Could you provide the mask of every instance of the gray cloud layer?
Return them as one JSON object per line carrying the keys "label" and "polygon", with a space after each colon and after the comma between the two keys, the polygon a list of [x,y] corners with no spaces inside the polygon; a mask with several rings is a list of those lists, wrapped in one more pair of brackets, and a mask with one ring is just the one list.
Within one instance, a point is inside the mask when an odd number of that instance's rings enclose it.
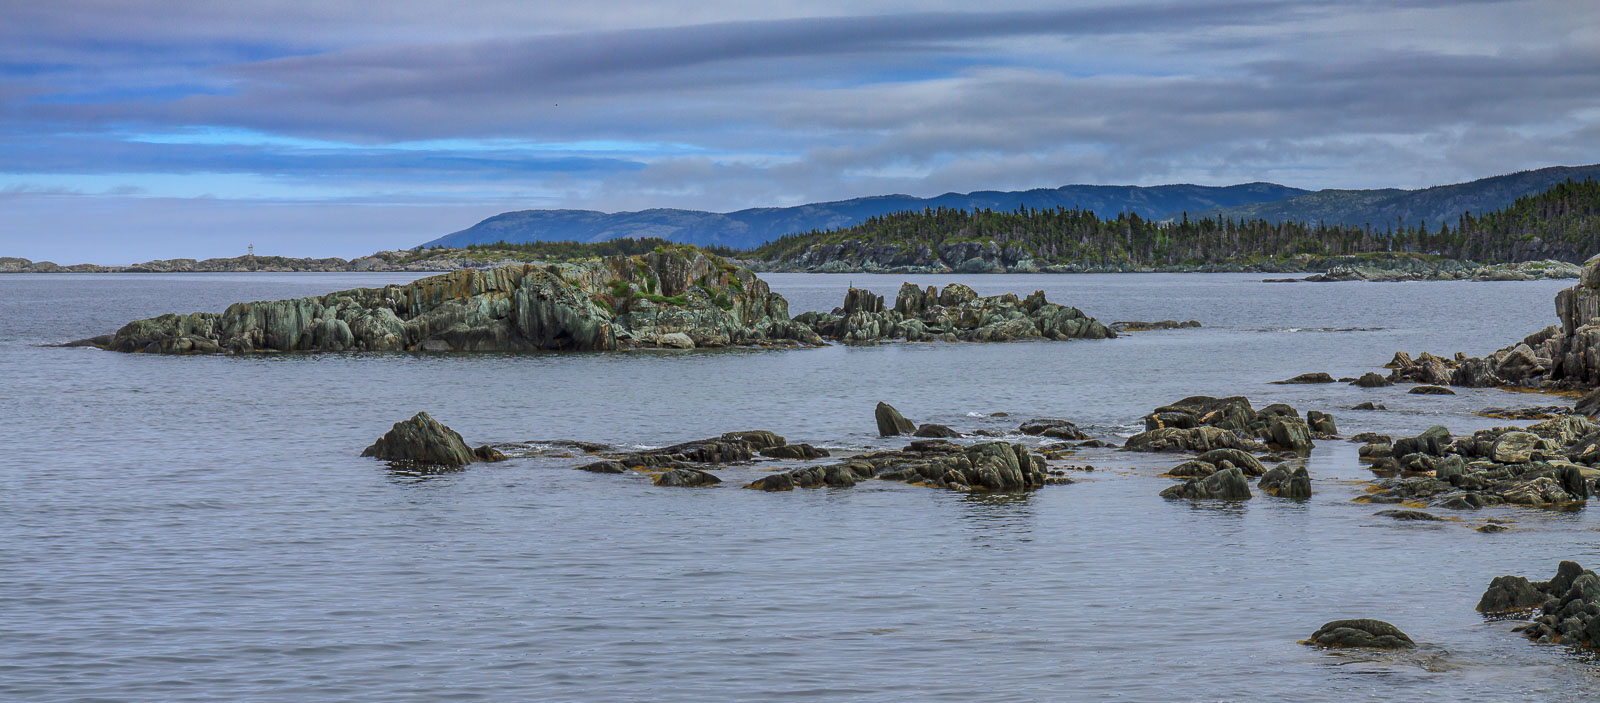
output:
{"label": "gray cloud layer", "polygon": [[[141,9],[110,2],[17,3],[0,9],[0,146],[9,149],[13,183],[32,174],[237,172],[348,186],[404,200],[425,180],[467,192],[486,184],[520,183],[524,206],[736,208],[883,193],[1037,187],[1077,182],[1142,183],[1276,181],[1304,187],[1415,187],[1546,165],[1600,162],[1600,12],[1588,1],[1325,3],[1271,1],[1167,2],[1060,7],[1059,3],[995,3],[984,12],[958,12],[963,3],[908,9],[891,3],[631,3],[603,13],[571,4],[477,3],[459,9],[410,0],[385,5],[324,7],[243,0],[235,3],[174,2]],[[624,155],[323,153],[271,147],[126,145],[115,142],[122,131],[181,131],[198,125],[379,145],[416,139],[663,142],[694,147]],[[407,232],[398,238],[420,241],[438,232]]]}

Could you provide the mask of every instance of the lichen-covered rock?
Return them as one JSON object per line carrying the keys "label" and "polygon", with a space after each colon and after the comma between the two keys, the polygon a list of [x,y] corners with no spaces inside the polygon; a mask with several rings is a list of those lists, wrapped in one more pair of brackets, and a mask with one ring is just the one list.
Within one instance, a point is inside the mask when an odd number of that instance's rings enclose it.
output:
{"label": "lichen-covered rock", "polygon": [[942,424],[929,423],[918,426],[912,436],[923,438],[957,438],[962,434]]}
{"label": "lichen-covered rock", "polygon": [[362,456],[397,462],[408,462],[421,465],[456,468],[481,460],[465,443],[459,434],[435,420],[425,412],[420,412],[408,420],[396,423],[391,430],[362,452]]}
{"label": "lichen-covered rock", "polygon": [[1263,492],[1276,497],[1297,500],[1305,500],[1310,498],[1312,494],[1311,481],[1307,470],[1304,465],[1297,462],[1285,462],[1266,472],[1258,482],[1258,486]]}
{"label": "lichen-covered rock", "polygon": [[1162,491],[1161,497],[1171,499],[1195,499],[1246,500],[1252,497],[1248,482],[1242,471],[1236,467],[1218,471],[1204,478],[1192,479],[1182,484],[1172,486]]}
{"label": "lichen-covered rock", "polygon": [[1256,457],[1245,451],[1233,448],[1219,448],[1207,451],[1199,455],[1196,460],[1214,465],[1220,469],[1224,469],[1230,466],[1238,468],[1248,477],[1264,476],[1266,469]]}
{"label": "lichen-covered rock", "polygon": [[115,351],[171,354],[342,351],[502,351],[557,350],[591,351],[632,348],[824,343],[812,330],[789,319],[786,301],[752,273],[691,247],[675,247],[645,255],[545,266],[518,264],[483,270],[464,270],[381,288],[353,289],[316,297],[235,304],[222,313],[171,314],[128,323],[103,347]]}
{"label": "lichen-covered rock", "polygon": [[799,443],[768,447],[759,450],[760,454],[769,458],[793,460],[811,460],[830,456],[828,450],[815,447],[807,443]]}
{"label": "lichen-covered rock", "polygon": [[1504,576],[1494,579],[1478,606],[1479,611],[1491,615],[1511,614],[1528,610],[1536,610],[1537,614],[1529,625],[1521,630],[1525,636],[1540,642],[1565,645],[1586,650],[1600,649],[1600,576],[1571,561],[1562,561],[1559,566],[1557,575],[1548,582],[1531,583],[1521,577]]}
{"label": "lichen-covered rock", "polygon": [[1335,648],[1408,649],[1416,646],[1412,639],[1392,624],[1383,621],[1371,619],[1352,619],[1333,621],[1325,624],[1314,633],[1306,643],[1320,647]]}
{"label": "lichen-covered rock", "polygon": [[1203,478],[1216,472],[1219,468],[1213,464],[1196,460],[1190,460],[1179,464],[1170,469],[1163,475],[1179,478]]}
{"label": "lichen-covered rock", "polygon": [[1320,439],[1335,437],[1338,433],[1337,425],[1332,415],[1325,412],[1311,410],[1306,413],[1306,421],[1313,435]]}
{"label": "lichen-covered rock", "polygon": [[813,312],[800,315],[794,319],[823,337],[851,344],[866,344],[898,339],[909,341],[1007,341],[1019,339],[1099,339],[1116,337],[1116,333],[1080,310],[1046,301],[1041,291],[1020,300],[1014,293],[980,298],[969,286],[953,283],[941,291],[930,287],[925,290],[907,282],[901,287],[893,308],[886,307],[882,297],[865,290],[851,288],[846,294],[844,305],[830,313]]}
{"label": "lichen-covered rock", "polygon": [[691,487],[706,486],[720,483],[721,479],[705,471],[689,468],[678,468],[661,474],[655,478],[654,484],[658,486],[668,486]]}
{"label": "lichen-covered rock", "polygon": [[1310,453],[1314,445],[1311,436],[1311,432],[1305,421],[1297,417],[1279,416],[1271,419],[1268,426],[1267,445],[1272,449],[1306,455]]}
{"label": "lichen-covered rock", "polygon": [[1384,387],[1392,385],[1390,381],[1378,374],[1373,372],[1366,372],[1350,385],[1360,386],[1358,387],[1371,388]]}
{"label": "lichen-covered rock", "polygon": [[880,401],[875,408],[875,417],[878,431],[880,436],[894,436],[908,434],[913,434],[916,430],[916,425],[904,417],[893,406]]}

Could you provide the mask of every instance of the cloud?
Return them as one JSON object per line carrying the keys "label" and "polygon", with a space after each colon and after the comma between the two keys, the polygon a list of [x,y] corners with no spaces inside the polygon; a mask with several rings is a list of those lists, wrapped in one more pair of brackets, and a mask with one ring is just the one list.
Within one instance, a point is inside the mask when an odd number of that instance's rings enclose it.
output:
{"label": "cloud", "polygon": [[[1581,1],[1303,3],[1272,0],[1101,4],[996,1],[977,13],[951,1],[906,11],[900,3],[629,2],[608,13],[572,3],[483,2],[446,10],[431,1],[306,5],[291,12],[268,0],[215,3],[180,0],[148,6],[93,0],[0,6],[0,187],[28,181],[128,199],[210,194],[305,203],[433,203],[453,209],[470,197],[499,208],[566,206],[610,210],[665,206],[721,210],[898,192],[914,194],[1053,186],[1076,182],[1128,183],[1277,181],[1304,187],[1422,186],[1547,165],[1600,161],[1600,17]],[[144,194],[106,195],[117,183],[144,188]]]}

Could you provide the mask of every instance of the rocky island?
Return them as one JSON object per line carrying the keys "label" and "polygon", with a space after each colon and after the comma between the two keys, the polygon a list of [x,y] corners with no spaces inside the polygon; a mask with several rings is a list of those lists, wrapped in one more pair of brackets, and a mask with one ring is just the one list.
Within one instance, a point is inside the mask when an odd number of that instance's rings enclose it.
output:
{"label": "rocky island", "polygon": [[1012,294],[979,298],[971,288],[956,283],[940,291],[904,286],[893,310],[870,291],[851,289],[843,306],[832,313],[810,313],[791,320],[786,301],[751,271],[695,247],[673,245],[644,254],[547,265],[516,264],[485,270],[457,271],[400,285],[349,290],[299,299],[234,304],[222,313],[169,314],[130,323],[115,333],[73,343],[116,351],[166,354],[345,351],[597,351],[625,349],[748,346],[817,346],[830,339],[857,344],[891,340],[1000,341],[1019,339],[1102,339],[1117,334],[1078,309],[1047,302],[1039,291],[1023,300]]}

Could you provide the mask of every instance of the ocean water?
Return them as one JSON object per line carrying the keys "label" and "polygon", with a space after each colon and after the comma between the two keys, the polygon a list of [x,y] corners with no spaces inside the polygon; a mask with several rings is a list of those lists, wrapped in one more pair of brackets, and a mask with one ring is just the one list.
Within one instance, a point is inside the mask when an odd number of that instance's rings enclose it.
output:
{"label": "ocean water", "polygon": [[[1396,350],[1485,353],[1554,322],[1553,295],[1568,282],[1266,284],[1250,274],[905,276],[768,274],[795,312],[836,307],[850,283],[891,295],[904,277],[924,285],[963,281],[984,294],[1041,290],[1102,320],[1198,319],[1204,328],[1127,334],[1119,340],[597,354],[159,357],[40,346],[107,332],[134,318],[408,280],[387,274],[122,275],[0,276],[0,480],[0,701],[670,701],[1355,700],[1592,701],[1600,692],[1600,665],[1558,647],[1535,645],[1472,610],[1491,577],[1511,573],[1547,579],[1562,558],[1600,566],[1600,523],[1593,513],[1494,508],[1431,524],[1396,523],[1353,501],[1371,481],[1349,441],[1320,441],[1308,465],[1316,496],[1303,504],[1263,496],[1239,505],[1161,500],[1162,472],[1181,457],[1096,450],[1073,458],[1075,483],[1021,495],[971,495],[885,482],[772,494],[738,489],[775,463],[725,469],[717,488],[654,488],[646,478],[571,471],[591,459],[537,442],[561,438],[650,447],[745,429],[765,429],[842,452],[903,444],[874,436],[873,404],[888,400],[913,420],[967,429],[1011,430],[1028,417],[1067,417],[1099,436],[1127,436],[1150,409],[1191,394],[1236,395],[1333,412],[1343,432],[1413,433],[1440,423],[1459,433],[1503,423],[1474,416],[1481,407],[1543,405],[1571,400],[1480,389],[1442,398],[1347,386],[1279,386],[1267,382],[1314,370],[1347,377],[1380,367]],[[399,473],[357,454],[391,425],[424,409],[475,443],[529,443],[516,459],[434,477]],[[1332,653],[1298,644],[1325,621],[1352,616],[1390,620],[1423,645],[1405,655]],[[1493,536],[1471,529],[1492,517],[1514,526]],[[1363,399],[1386,404],[1387,412],[1348,410]]]}

